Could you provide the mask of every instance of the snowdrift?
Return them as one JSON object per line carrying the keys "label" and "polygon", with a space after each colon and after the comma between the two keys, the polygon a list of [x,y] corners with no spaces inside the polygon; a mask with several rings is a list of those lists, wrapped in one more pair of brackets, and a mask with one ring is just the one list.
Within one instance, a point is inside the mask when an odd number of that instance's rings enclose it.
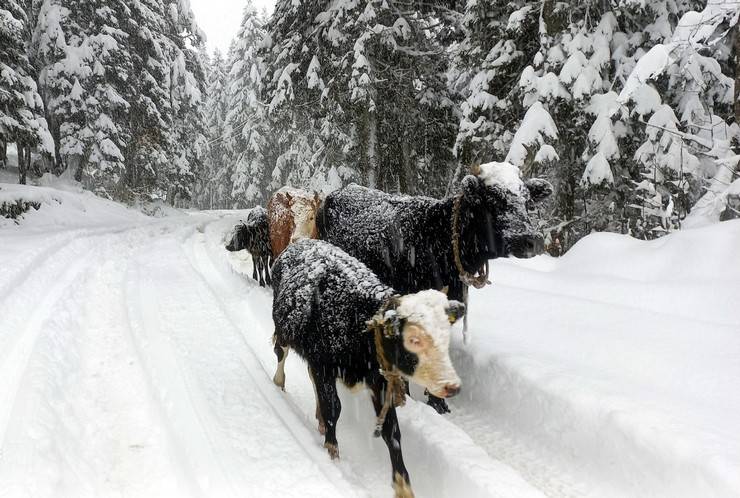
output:
{"label": "snowdrift", "polygon": [[592,234],[581,241],[560,260],[542,256],[529,261],[501,260],[492,265],[493,286],[471,293],[470,317],[472,345],[456,344],[454,362],[460,368],[466,393],[452,419],[465,428],[467,412],[490,416],[489,434],[472,427],[491,454],[515,454],[508,460],[522,473],[533,473],[531,455],[536,455],[545,471],[539,473],[544,487],[578,476],[580,491],[591,496],[642,496],[661,497],[734,496],[740,495],[740,310],[736,305],[740,290],[740,220],[675,233],[650,243],[615,234]]}
{"label": "snowdrift", "polygon": [[142,221],[143,215],[118,203],[100,198],[76,185],[57,180],[52,186],[36,186],[0,183],[0,205],[21,202],[34,204],[27,211],[15,220],[0,217],[0,227],[7,227],[15,225],[23,225],[24,229],[48,229],[56,231],[62,228],[75,228],[107,225],[123,222],[128,224]]}

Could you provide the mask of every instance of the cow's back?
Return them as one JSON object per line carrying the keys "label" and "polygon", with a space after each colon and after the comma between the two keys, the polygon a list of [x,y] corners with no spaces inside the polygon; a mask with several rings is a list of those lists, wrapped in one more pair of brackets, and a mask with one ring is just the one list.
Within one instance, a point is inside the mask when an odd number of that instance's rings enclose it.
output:
{"label": "cow's back", "polygon": [[440,202],[435,199],[419,196],[393,195],[352,184],[328,195],[319,213],[318,222],[320,238],[336,245],[368,266],[384,282],[401,292],[413,292],[430,288],[441,288],[442,284],[435,275],[436,257],[433,253],[439,239],[449,237],[449,233],[436,233],[441,228],[426,226],[432,217],[431,213]]}
{"label": "cow's back", "polygon": [[362,334],[365,327],[365,321],[370,319],[385,300],[393,294],[393,290],[379,280],[366,266],[337,247],[322,241],[305,239],[290,245],[277,259],[273,267],[273,317],[277,334],[304,357],[319,355],[323,361],[331,362],[336,358],[351,356],[357,353],[356,349],[365,343],[356,341]]}

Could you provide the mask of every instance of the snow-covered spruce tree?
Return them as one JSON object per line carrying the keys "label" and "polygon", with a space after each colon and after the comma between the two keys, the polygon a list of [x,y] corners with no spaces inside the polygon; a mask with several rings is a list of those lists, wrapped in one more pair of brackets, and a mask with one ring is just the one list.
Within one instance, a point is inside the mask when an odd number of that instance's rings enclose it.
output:
{"label": "snow-covered spruce tree", "polygon": [[115,196],[120,188],[125,169],[123,150],[130,137],[126,120],[128,104],[125,98],[127,91],[127,79],[131,69],[129,53],[126,47],[126,34],[121,30],[120,21],[127,13],[123,3],[98,0],[82,0],[63,2],[55,0],[45,0],[41,5],[34,33],[34,58],[40,69],[40,83],[47,106],[47,114],[56,142],[56,154],[63,166],[86,186],[104,195]]}
{"label": "snow-covered spruce tree", "polygon": [[187,0],[168,2],[157,0],[114,1],[94,0],[40,0],[33,41],[33,60],[39,70],[39,78],[59,161],[87,186],[105,195],[121,199],[139,197],[166,199],[173,203],[179,198],[188,198],[205,142],[200,103],[204,75],[194,51],[202,41]]}
{"label": "snow-covered spruce tree", "polygon": [[36,151],[43,154],[51,154],[53,150],[53,140],[48,131],[46,120],[43,116],[43,103],[33,76],[33,69],[27,56],[26,48],[28,40],[28,21],[26,13],[29,6],[18,0],[8,0],[0,9],[0,167],[5,167],[7,143],[15,143],[18,151],[19,183],[25,183],[27,173],[31,166],[31,151]]}
{"label": "snow-covered spruce tree", "polygon": [[408,192],[443,190],[452,169],[451,147],[454,130],[450,128],[455,107],[446,84],[447,53],[439,39],[449,31],[447,17],[436,14],[434,2],[423,7],[397,1],[342,2],[294,4],[287,1],[280,1],[268,27],[270,46],[267,66],[275,69],[265,80],[271,121],[288,139],[283,143],[273,176],[274,184],[285,182],[313,187],[336,187],[351,179],[384,189]]}
{"label": "snow-covered spruce tree", "polygon": [[228,111],[228,104],[227,89],[228,65],[220,50],[216,49],[210,58],[205,54],[201,54],[201,59],[205,60],[206,72],[206,88],[204,104],[204,109],[206,129],[206,137],[210,143],[204,166],[204,174],[197,180],[197,192],[196,196],[199,207],[211,209],[227,207],[224,198],[227,192],[219,173],[225,163],[225,151],[223,143],[226,115]]}
{"label": "snow-covered spruce tree", "polygon": [[131,81],[130,112],[131,138],[126,148],[126,164],[127,188],[132,195],[166,199],[173,204],[179,199],[188,199],[191,194],[190,189],[206,146],[202,113],[200,109],[205,77],[197,52],[203,37],[195,22],[187,0],[168,2],[153,0],[137,0],[128,3],[131,11],[126,24],[133,68]]}
{"label": "snow-covered spruce tree", "polygon": [[523,105],[517,83],[523,70],[529,65],[540,47],[538,39],[539,21],[536,11],[539,3],[521,0],[514,2],[498,0],[469,0],[466,5],[462,21],[465,37],[453,50],[454,71],[452,84],[462,97],[460,122],[455,144],[455,153],[463,164],[504,158],[508,152],[513,136],[526,111]]}
{"label": "snow-covered spruce tree", "polygon": [[260,101],[264,68],[259,51],[264,41],[265,33],[262,20],[250,2],[244,9],[241,24],[230,51],[230,69],[226,94],[228,110],[225,117],[223,146],[225,159],[218,172],[218,181],[232,187],[223,200],[230,200],[230,207],[243,208],[266,203],[269,194],[270,172],[267,166],[269,151],[274,149],[274,141],[266,126],[267,109]]}
{"label": "snow-covered spruce tree", "polygon": [[697,209],[689,222],[695,224],[718,220],[726,204],[728,187],[737,176],[737,153],[732,151],[731,144],[740,134],[734,110],[736,96],[733,92],[733,71],[738,71],[732,56],[733,37],[729,35],[737,24],[740,7],[736,2],[710,1],[703,9],[684,11],[671,33],[639,59],[619,95],[619,102],[633,108],[646,105],[645,91],[649,91],[654,109],[645,126],[645,140],[634,156],[639,163],[642,179],[637,200],[632,207],[641,210],[641,236],[650,238],[680,226],[694,205]]}
{"label": "snow-covered spruce tree", "polygon": [[[734,68],[719,34],[733,26],[719,0],[699,14],[690,10],[703,7],[701,2],[661,0],[606,2],[600,0],[568,3],[550,1],[532,2],[480,2],[468,2],[464,19],[466,37],[455,54],[456,84],[465,97],[455,151],[465,161],[505,158],[522,167],[526,174],[546,175],[554,184],[557,192],[542,214],[553,233],[561,232],[565,249],[590,230],[610,230],[636,233],[637,225],[664,230],[671,227],[695,198],[696,180],[685,177],[694,157],[703,157],[696,149],[703,137],[700,129],[712,129],[717,139],[718,116],[727,116],[727,76]],[[634,100],[626,101],[623,91],[635,66],[657,45],[672,43],[676,21],[686,14],[712,20],[714,27],[700,29],[707,37],[702,49],[695,45],[696,56],[674,56],[673,65],[655,78],[645,78],[645,85],[635,87]],[[676,130],[648,133],[646,124],[664,104],[669,106],[677,118]],[[654,173],[645,163],[658,156],[647,153],[649,146],[658,144],[658,151],[684,179]],[[663,136],[677,136],[675,132],[691,134],[693,146],[687,149],[685,137],[681,159],[671,160],[670,148],[680,150]],[[660,208],[647,224],[644,209],[633,209],[649,196],[655,202],[655,191],[661,191]],[[691,80],[689,73],[706,74],[706,80],[697,84]],[[485,37],[489,29],[496,33],[492,40]],[[656,115],[652,126],[668,114]],[[657,188],[648,177],[662,183]],[[724,130],[731,135],[733,125]],[[667,208],[675,210],[667,218]]]}

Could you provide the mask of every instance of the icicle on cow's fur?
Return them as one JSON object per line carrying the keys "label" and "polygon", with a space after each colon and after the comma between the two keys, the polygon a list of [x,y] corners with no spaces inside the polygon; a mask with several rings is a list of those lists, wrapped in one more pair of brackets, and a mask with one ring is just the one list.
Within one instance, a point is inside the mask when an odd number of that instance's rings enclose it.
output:
{"label": "icicle on cow's fur", "polygon": [[424,387],[437,396],[450,397],[460,390],[460,380],[449,358],[450,327],[452,323],[464,315],[464,304],[449,299],[441,292],[432,289],[400,296],[390,287],[384,284],[361,262],[340,249],[324,241],[304,239],[289,245],[277,259],[273,268],[273,318],[275,325],[275,348],[280,374],[276,373],[276,384],[284,386],[285,378],[282,369],[286,348],[292,349],[307,362],[310,376],[316,390],[319,430],[324,432],[326,448],[332,458],[338,457],[339,449],[336,437],[336,426],[341,410],[341,404],[336,391],[336,380],[340,379],[349,387],[364,384],[371,390],[376,417],[383,412],[381,434],[388,448],[393,469],[392,480],[397,496],[412,496],[409,477],[402,458],[400,432],[394,404],[385,403],[390,371]]}
{"label": "icicle on cow's fur", "polygon": [[[394,195],[352,184],[328,195],[324,201],[317,220],[320,238],[338,246],[367,265],[385,283],[402,293],[416,292],[425,289],[441,289],[448,285],[450,298],[461,301],[465,299],[465,285],[455,261],[452,230],[453,210],[456,199],[459,204],[459,260],[464,271],[474,276],[490,259],[512,255],[519,257],[530,257],[542,251],[544,244],[543,236],[537,232],[528,214],[527,205],[530,201],[539,202],[551,194],[552,186],[544,180],[534,179],[524,181],[518,168],[507,163],[489,163],[478,166],[475,174],[464,177],[457,195],[439,200],[427,197]],[[449,411],[444,401],[430,396],[430,404],[441,413]]]}

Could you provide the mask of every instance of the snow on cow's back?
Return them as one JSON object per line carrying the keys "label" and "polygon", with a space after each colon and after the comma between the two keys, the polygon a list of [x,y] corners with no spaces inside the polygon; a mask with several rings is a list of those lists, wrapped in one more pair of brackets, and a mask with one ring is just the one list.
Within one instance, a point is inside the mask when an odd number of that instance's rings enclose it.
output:
{"label": "snow on cow's back", "polygon": [[516,166],[507,162],[491,162],[480,165],[480,173],[478,177],[483,180],[486,186],[492,187],[498,185],[515,194],[520,194],[525,187],[524,182],[521,177],[521,170]]}
{"label": "snow on cow's back", "polygon": [[381,282],[375,274],[364,264],[341,249],[327,242],[315,239],[300,239],[289,246],[278,258],[275,264],[282,282],[289,281],[289,285],[314,288],[322,279],[329,277],[346,289],[381,301],[394,293],[392,289]]}

